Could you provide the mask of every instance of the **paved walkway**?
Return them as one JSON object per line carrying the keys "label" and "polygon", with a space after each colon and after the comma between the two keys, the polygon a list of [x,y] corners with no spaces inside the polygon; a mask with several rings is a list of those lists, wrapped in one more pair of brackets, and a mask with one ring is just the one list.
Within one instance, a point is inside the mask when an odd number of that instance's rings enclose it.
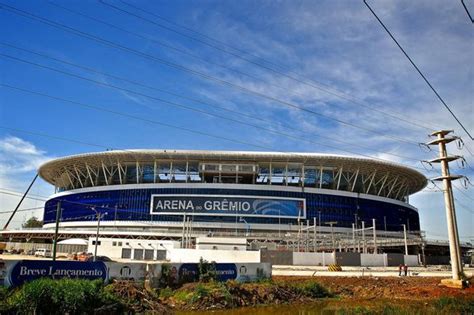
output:
{"label": "paved walkway", "polygon": [[[375,277],[398,277],[398,267],[346,267],[342,266],[343,271],[335,272],[328,271],[327,267],[317,266],[294,266],[274,265],[272,268],[272,275],[279,276],[325,276],[348,277],[370,276]],[[445,268],[435,267],[409,267],[408,272],[408,276],[427,277],[444,277],[449,278],[452,276],[451,271]],[[474,268],[465,268],[464,271],[468,278],[474,276]]]}

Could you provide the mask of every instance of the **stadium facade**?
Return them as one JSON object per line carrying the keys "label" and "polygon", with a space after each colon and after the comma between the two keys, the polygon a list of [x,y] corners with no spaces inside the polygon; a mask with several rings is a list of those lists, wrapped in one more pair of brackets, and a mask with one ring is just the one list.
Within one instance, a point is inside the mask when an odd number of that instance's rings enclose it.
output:
{"label": "stadium facade", "polygon": [[61,230],[92,229],[97,225],[97,214],[100,214],[100,227],[105,230],[143,232],[160,234],[175,233],[179,235],[185,226],[191,225],[193,233],[203,233],[219,235],[264,234],[277,232],[280,236],[310,224],[343,230],[361,226],[363,221],[369,227],[375,218],[377,231],[402,231],[404,224],[410,232],[420,231],[418,210],[408,203],[410,195],[424,188],[428,180],[420,173],[401,165],[370,159],[327,154],[221,151],[141,150],[118,150],[64,157],[50,161],[40,167],[39,176],[56,187],[56,193],[46,202],[44,214],[45,229],[54,229],[58,202],[61,206],[60,223]]}

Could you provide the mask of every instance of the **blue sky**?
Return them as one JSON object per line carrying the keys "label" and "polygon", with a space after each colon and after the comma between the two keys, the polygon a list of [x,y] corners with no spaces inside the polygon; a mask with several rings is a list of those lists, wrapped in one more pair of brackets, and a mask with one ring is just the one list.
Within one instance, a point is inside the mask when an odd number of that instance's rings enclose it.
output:
{"label": "blue sky", "polygon": [[[471,167],[460,171],[454,162],[453,173],[462,173],[474,179],[474,144],[449,115],[361,1],[134,1],[135,6],[187,28],[182,28],[117,1],[105,1],[111,5],[148,19],[151,23],[96,1],[52,1],[64,9],[46,1],[3,1],[2,3],[98,37],[123,48],[117,49],[14,14],[4,9],[0,9],[0,41],[71,63],[94,69],[93,72],[0,44],[0,59],[0,83],[155,121],[150,123],[23,92],[2,86],[0,92],[0,188],[12,191],[24,191],[39,165],[51,158],[109,148],[148,148],[298,151],[370,156],[421,168],[417,160],[433,158],[437,153],[423,151],[415,143],[427,141],[429,130],[421,127],[452,129],[465,140],[466,149],[460,151],[453,145],[449,147],[453,154],[464,155]],[[370,1],[372,6],[472,134],[474,130],[474,42],[472,25],[459,1]],[[430,238],[446,238],[446,226],[442,193],[427,189],[410,199],[419,208],[422,227]],[[474,188],[464,189],[459,181],[454,194],[459,203],[457,210],[461,237],[466,241],[473,239]],[[19,197],[0,194],[1,211],[13,209]],[[41,180],[32,190],[32,194],[49,195],[53,189]],[[11,57],[71,73],[83,79],[48,70],[17,60]],[[80,141],[89,145],[33,135],[20,130]],[[33,212],[22,212],[15,217],[14,227],[18,225]],[[196,130],[214,137],[176,129],[168,125]],[[41,206],[41,201],[28,200],[23,207]],[[314,113],[302,111],[287,104],[305,107]],[[437,170],[423,173],[429,178],[437,175]],[[266,70],[278,66],[278,72]],[[0,214],[2,223],[7,216]],[[115,89],[102,84],[120,87]],[[202,42],[221,48],[216,49]]]}

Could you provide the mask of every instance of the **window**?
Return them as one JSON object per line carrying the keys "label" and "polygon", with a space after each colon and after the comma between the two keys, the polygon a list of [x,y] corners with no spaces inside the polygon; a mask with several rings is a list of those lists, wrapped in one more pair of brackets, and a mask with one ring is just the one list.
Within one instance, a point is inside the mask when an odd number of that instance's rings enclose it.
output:
{"label": "window", "polygon": [[260,164],[259,167],[259,171],[256,179],[256,183],[259,184],[268,184],[270,180],[270,165],[268,164]]}
{"label": "window", "polygon": [[115,241],[113,241],[112,244],[112,246],[117,246],[117,242]]}
{"label": "window", "polygon": [[[92,242],[92,245],[96,245],[96,241],[94,239]],[[99,247],[101,245],[101,241],[98,241],[97,244]]]}
{"label": "window", "polygon": [[319,187],[320,171],[316,166],[305,166],[304,171],[305,172],[304,177],[304,185],[307,187]]}
{"label": "window", "polygon": [[188,162],[188,182],[201,182],[202,180],[199,171],[199,164],[196,162]]}
{"label": "window", "polygon": [[334,170],[332,169],[323,169],[322,176],[322,183],[321,187],[324,188],[329,189],[333,188],[334,184]]}
{"label": "window", "polygon": [[172,176],[171,181],[174,182],[186,182],[186,171],[187,165],[186,167],[186,162],[173,162],[172,167],[173,167],[172,172]]}
{"label": "window", "polygon": [[118,246],[122,246],[122,242],[118,242]]}
{"label": "window", "polygon": [[289,164],[288,166],[287,173],[287,177],[288,185],[297,186],[301,185],[302,165],[300,164]]}
{"label": "window", "polygon": [[136,164],[130,164],[126,166],[126,183],[137,183],[137,171]]}
{"label": "window", "polygon": [[160,161],[159,165],[158,166],[158,176],[159,182],[169,182],[171,178],[170,169],[170,162],[164,161]]}
{"label": "window", "polygon": [[145,164],[147,165],[142,165],[142,175],[141,182],[146,183],[153,183],[154,181],[154,165],[150,164]]}
{"label": "window", "polygon": [[284,164],[272,164],[271,174],[271,184],[278,185],[286,185],[286,165]]}
{"label": "window", "polygon": [[121,258],[130,259],[131,257],[131,249],[127,248],[124,248],[122,249]]}

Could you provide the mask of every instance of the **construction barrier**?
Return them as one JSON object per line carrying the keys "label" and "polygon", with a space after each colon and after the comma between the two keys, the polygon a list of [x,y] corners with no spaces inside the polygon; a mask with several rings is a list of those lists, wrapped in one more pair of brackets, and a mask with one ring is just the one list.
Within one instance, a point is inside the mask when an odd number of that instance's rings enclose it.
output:
{"label": "construction barrier", "polygon": [[328,271],[332,271],[334,272],[338,271],[342,271],[342,267],[340,265],[336,264],[332,264],[328,265]]}
{"label": "construction barrier", "polygon": [[[134,262],[130,263],[108,262],[83,262],[67,260],[0,260],[0,286],[14,287],[39,278],[46,278],[57,279],[64,278],[95,279],[101,279],[107,282],[113,279],[134,280],[143,281],[141,280],[150,279],[152,283],[156,283],[160,278],[164,277],[172,283],[176,283],[193,282],[199,280],[199,264],[195,263],[155,263],[151,264]],[[211,268],[215,270],[216,276],[218,281],[234,280],[241,281],[251,281],[271,277],[272,268],[270,263],[214,263]]]}

